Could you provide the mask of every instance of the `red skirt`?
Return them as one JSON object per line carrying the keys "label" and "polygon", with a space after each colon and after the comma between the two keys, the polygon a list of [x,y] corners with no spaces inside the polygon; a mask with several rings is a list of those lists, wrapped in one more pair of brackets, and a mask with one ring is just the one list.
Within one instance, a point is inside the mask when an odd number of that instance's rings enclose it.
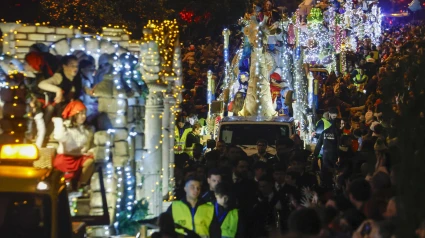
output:
{"label": "red skirt", "polygon": [[90,159],[93,159],[93,156],[84,155],[78,156],[73,156],[62,154],[57,154],[55,158],[53,164],[54,168],[55,168],[65,173],[65,179],[69,180],[74,179],[78,179],[81,172],[82,167],[85,162]]}

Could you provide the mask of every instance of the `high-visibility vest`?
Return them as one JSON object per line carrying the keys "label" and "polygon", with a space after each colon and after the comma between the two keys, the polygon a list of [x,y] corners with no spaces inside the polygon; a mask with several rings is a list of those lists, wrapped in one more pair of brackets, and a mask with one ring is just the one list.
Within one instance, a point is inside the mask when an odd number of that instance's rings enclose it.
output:
{"label": "high-visibility vest", "polygon": [[176,125],[175,127],[175,141],[174,150],[175,154],[180,154],[184,152],[185,148],[187,135],[192,131],[192,128],[189,128],[185,129],[181,137],[180,136],[179,129]]}
{"label": "high-visibility vest", "polygon": [[[209,228],[214,216],[214,206],[210,203],[203,204],[197,207],[196,212],[194,208],[189,208],[184,202],[180,201],[174,201],[171,206],[174,223],[178,224],[187,229],[193,231],[197,234],[202,237],[209,237]],[[177,232],[181,234],[184,234],[184,231],[181,229],[176,229],[176,233]]]}
{"label": "high-visibility vest", "polygon": [[236,235],[238,227],[238,218],[239,220],[238,213],[238,209],[234,209],[230,211],[229,211],[222,224],[221,225],[221,230],[222,238],[225,237],[225,238],[229,237],[230,238],[234,238]]}
{"label": "high-visibility vest", "polygon": [[[192,159],[193,155],[193,150],[195,146],[195,143],[191,143],[193,144],[189,147],[185,146],[184,149],[184,153],[188,154]],[[186,143],[186,138],[185,141]]]}
{"label": "high-visibility vest", "polygon": [[363,91],[364,88],[368,80],[368,76],[365,74],[364,73],[362,69],[356,69],[357,73],[357,74],[353,79],[355,87],[356,86],[358,91]]}
{"label": "high-visibility vest", "polygon": [[[316,125],[316,133],[320,134],[325,130],[329,128],[332,124],[325,118],[323,118],[317,122]],[[320,121],[323,121],[323,130],[319,131],[318,132],[319,128],[317,128]]]}

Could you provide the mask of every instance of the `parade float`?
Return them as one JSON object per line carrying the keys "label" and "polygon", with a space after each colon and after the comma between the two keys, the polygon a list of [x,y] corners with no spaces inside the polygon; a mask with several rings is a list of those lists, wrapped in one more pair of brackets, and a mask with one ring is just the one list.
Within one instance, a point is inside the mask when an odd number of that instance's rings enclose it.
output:
{"label": "parade float", "polygon": [[[242,43],[233,57],[229,55],[229,38],[231,34],[228,29],[223,30],[224,46],[225,74],[221,92],[216,101],[211,103],[214,109],[209,120],[211,134],[216,135],[218,122],[225,116],[259,116],[264,117],[287,116],[294,117],[298,129],[298,133],[307,145],[311,140],[311,134],[314,130],[318,104],[318,95],[320,91],[318,76],[325,77],[332,71],[339,75],[345,73],[348,64],[347,59],[347,54],[357,51],[357,41],[364,41],[370,44],[379,45],[379,39],[381,32],[381,13],[376,1],[347,1],[320,2],[314,5],[311,1],[305,1],[299,5],[298,9],[290,18],[281,5],[272,10],[266,6],[262,10],[260,6],[254,5],[253,13],[247,14],[238,21],[243,35]],[[221,107],[216,105],[222,103]]]}
{"label": "parade float", "polygon": [[[32,118],[28,106],[28,87],[34,80],[32,75],[24,70],[23,57],[35,46],[56,56],[73,54],[79,57],[91,57],[95,60],[97,68],[100,64],[107,63],[112,66],[93,90],[98,102],[98,111],[107,115],[107,119],[112,123],[113,128],[105,131],[96,131],[94,135],[94,154],[97,166],[101,168],[102,176],[94,175],[91,182],[92,186],[89,199],[70,198],[71,215],[76,216],[96,216],[103,212],[102,207],[107,204],[109,216],[109,223],[87,228],[87,236],[106,237],[116,234],[136,235],[140,228],[139,220],[158,216],[168,204],[162,202],[169,200],[173,194],[174,174],[174,140],[173,135],[175,116],[180,110],[182,83],[182,71],[180,57],[179,31],[176,21],[151,21],[143,30],[143,39],[136,41],[130,41],[128,32],[124,29],[111,26],[105,27],[102,35],[92,35],[81,32],[78,27],[52,27],[42,24],[29,25],[17,23],[0,23],[0,27],[3,33],[0,56],[1,102],[1,115],[0,119],[2,143],[33,143],[27,135]],[[43,158],[40,166],[51,168],[57,142],[50,140],[46,148],[40,148],[40,153]],[[105,186],[104,195],[98,185],[101,177]],[[105,194],[107,199],[101,199]]]}

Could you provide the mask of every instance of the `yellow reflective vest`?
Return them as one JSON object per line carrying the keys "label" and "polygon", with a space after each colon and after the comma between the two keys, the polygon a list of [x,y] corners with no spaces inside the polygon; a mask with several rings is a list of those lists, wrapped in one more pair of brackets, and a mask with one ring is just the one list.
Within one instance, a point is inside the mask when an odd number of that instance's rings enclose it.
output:
{"label": "yellow reflective vest", "polygon": [[175,154],[180,154],[184,152],[186,146],[186,142],[187,136],[192,130],[192,128],[189,128],[185,129],[181,137],[180,136],[179,130],[178,126],[175,126],[175,141],[174,150]]}
{"label": "yellow reflective vest", "polygon": [[[210,235],[209,232],[210,225],[213,220],[214,214],[214,206],[210,203],[203,204],[197,207],[196,212],[194,208],[190,208],[188,205],[181,201],[176,201],[172,203],[172,214],[174,222],[189,230],[193,231],[197,234],[202,237],[206,237]],[[181,234],[184,234],[183,230],[179,229],[175,231]]]}
{"label": "yellow reflective vest", "polygon": [[368,76],[365,74],[364,73],[362,69],[356,69],[357,73],[357,75],[353,78],[354,84],[357,87],[357,91],[363,91],[368,81]]}
{"label": "yellow reflective vest", "polygon": [[230,211],[229,211],[222,224],[221,225],[221,230],[222,238],[233,238],[236,236],[238,227],[238,218],[239,220],[238,213],[238,209],[234,209]]}

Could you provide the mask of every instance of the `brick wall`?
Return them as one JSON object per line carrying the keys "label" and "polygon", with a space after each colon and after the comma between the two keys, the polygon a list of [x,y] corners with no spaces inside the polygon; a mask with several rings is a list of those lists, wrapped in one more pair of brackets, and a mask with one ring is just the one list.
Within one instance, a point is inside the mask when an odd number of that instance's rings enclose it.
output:
{"label": "brick wall", "polygon": [[[91,52],[95,54],[100,53],[109,53],[129,51],[138,55],[140,50],[140,46],[138,42],[131,41],[129,36],[124,29],[116,28],[111,28],[105,27],[101,36],[96,36],[88,34],[84,34],[78,29],[74,29],[71,27],[53,27],[41,25],[33,25],[10,23],[0,23],[0,28],[3,33],[3,38],[2,47],[0,47],[0,54],[2,53],[10,55],[14,55],[18,59],[22,60],[28,51],[30,46],[36,43],[43,43],[48,46],[50,46],[57,41],[59,44],[55,45],[55,49],[50,51],[55,54],[64,54],[64,52],[68,53],[74,46],[76,51],[83,49]],[[73,43],[75,37],[84,38],[90,38],[91,43],[84,42],[84,39],[75,39],[76,42],[83,40],[84,44]],[[59,41],[66,38],[70,38],[70,40],[63,40],[63,42],[67,42],[68,45],[58,42]],[[96,41],[99,43],[92,43]]]}

